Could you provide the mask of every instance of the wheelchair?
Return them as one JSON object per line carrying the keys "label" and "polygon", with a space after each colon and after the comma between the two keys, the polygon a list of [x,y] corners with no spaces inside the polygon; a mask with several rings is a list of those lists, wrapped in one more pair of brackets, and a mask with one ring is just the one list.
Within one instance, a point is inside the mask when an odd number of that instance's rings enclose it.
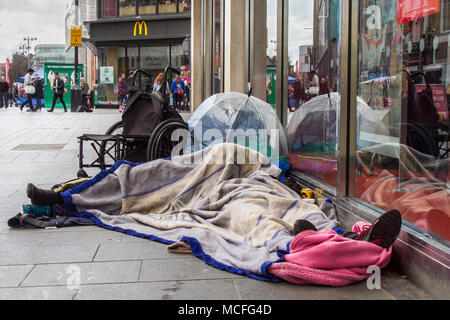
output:
{"label": "wheelchair", "polygon": [[[179,114],[169,103],[170,99],[167,95],[167,82],[169,72],[180,74],[179,70],[167,66],[164,72],[164,81],[160,91],[152,93],[145,91],[139,91],[136,86],[136,80],[139,74],[144,75],[151,79],[151,76],[142,70],[135,71],[133,81],[129,90],[129,98],[122,115],[122,121],[115,124],[103,135],[93,134],[86,134],[78,138],[79,142],[79,170],[77,174],[79,178],[89,177],[84,168],[97,168],[101,170],[105,170],[113,166],[117,161],[122,160],[135,163],[142,163],[159,159],[171,158],[173,149],[189,134],[188,126]],[[96,158],[92,163],[84,163],[84,143],[89,143],[95,152]],[[174,139],[174,134],[178,135],[179,139]]]}

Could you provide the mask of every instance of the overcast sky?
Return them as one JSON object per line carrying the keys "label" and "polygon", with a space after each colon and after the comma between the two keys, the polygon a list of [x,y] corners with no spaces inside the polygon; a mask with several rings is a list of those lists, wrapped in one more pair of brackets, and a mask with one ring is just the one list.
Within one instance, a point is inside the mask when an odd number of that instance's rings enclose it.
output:
{"label": "overcast sky", "polygon": [[23,38],[28,36],[38,38],[38,40],[33,42],[31,46],[33,49],[36,44],[64,44],[65,38],[65,29],[64,31],[66,9],[67,5],[72,0],[0,0],[0,62],[5,62],[6,58],[11,58],[13,52],[17,51],[20,45],[24,42]]}

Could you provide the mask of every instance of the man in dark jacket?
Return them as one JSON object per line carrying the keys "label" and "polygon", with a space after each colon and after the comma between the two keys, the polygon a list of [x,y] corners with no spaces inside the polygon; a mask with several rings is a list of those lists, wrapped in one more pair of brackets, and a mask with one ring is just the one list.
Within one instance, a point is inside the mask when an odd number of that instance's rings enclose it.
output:
{"label": "man in dark jacket", "polygon": [[41,100],[42,99],[44,98],[44,89],[42,80],[41,80],[37,74],[35,74],[35,78],[33,83],[35,90],[35,94],[34,96],[36,100],[37,106],[38,109],[42,109],[43,106]]}
{"label": "man in dark jacket", "polygon": [[5,81],[5,77],[1,77],[0,82],[0,108],[2,108],[5,106],[7,109],[8,105],[8,98],[9,86],[8,82]]}
{"label": "man in dark jacket", "polygon": [[50,110],[46,110],[49,112],[53,112],[58,97],[64,108],[64,112],[68,112],[64,101],[64,81],[60,78],[59,73],[55,73],[55,79],[54,84],[51,88],[55,91],[54,92],[52,107]]}

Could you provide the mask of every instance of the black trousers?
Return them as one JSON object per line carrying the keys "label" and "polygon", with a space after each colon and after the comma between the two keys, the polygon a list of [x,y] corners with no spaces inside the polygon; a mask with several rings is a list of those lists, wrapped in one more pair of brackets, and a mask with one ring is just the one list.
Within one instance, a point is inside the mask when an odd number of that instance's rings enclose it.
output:
{"label": "black trousers", "polygon": [[29,107],[33,109],[33,102],[32,104],[33,95],[29,94],[27,94],[27,102],[29,106]]}
{"label": "black trousers", "polygon": [[64,101],[63,94],[61,93],[54,93],[52,106],[51,110],[53,111],[56,104],[57,99],[59,98],[59,99],[63,106],[66,112],[67,110],[66,105]]}

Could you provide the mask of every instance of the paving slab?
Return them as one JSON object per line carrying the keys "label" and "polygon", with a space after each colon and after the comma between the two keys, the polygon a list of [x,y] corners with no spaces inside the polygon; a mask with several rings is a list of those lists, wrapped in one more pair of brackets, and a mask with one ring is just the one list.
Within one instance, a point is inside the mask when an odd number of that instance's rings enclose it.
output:
{"label": "paving slab", "polygon": [[110,261],[133,260],[169,259],[184,259],[188,258],[193,259],[191,255],[169,253],[167,250],[167,245],[162,244],[148,240],[147,242],[139,243],[102,243],[95,257],[95,261]]}
{"label": "paving slab", "polygon": [[99,245],[71,246],[50,246],[46,247],[29,245],[13,245],[15,246],[8,245],[0,246],[0,261],[1,265],[16,265],[33,264],[56,263],[66,263],[91,262]]}
{"label": "paving slab", "polygon": [[392,296],[388,294],[383,290],[369,290],[365,282],[361,282],[353,285],[339,288],[316,286],[296,285],[285,283],[265,283],[248,279],[236,279],[235,281],[240,297],[244,300],[331,300],[351,300],[355,299],[362,300],[393,300]]}
{"label": "paving slab", "polygon": [[[78,300],[167,300],[237,300],[238,298],[232,282],[232,280],[205,280],[201,281],[185,281],[163,282],[142,283],[120,284],[96,285],[82,285],[75,299]],[[106,296],[105,292],[109,293]]]}
{"label": "paving slab", "polygon": [[92,231],[68,232],[61,232],[53,233],[49,234],[47,238],[40,244],[43,246],[60,246],[85,244],[116,243],[120,242],[122,238],[122,234],[117,232],[109,231],[99,232],[97,229]]}
{"label": "paving slab", "polygon": [[75,272],[79,273],[79,284],[95,284],[110,283],[137,282],[138,280],[141,267],[141,261],[124,261],[120,262],[83,263],[73,264],[59,264],[37,265],[21,284],[22,287],[51,286],[70,284]]}
{"label": "paving slab", "polygon": [[241,276],[214,268],[206,264],[201,260],[197,258],[192,259],[185,259],[173,261],[174,260],[148,260],[143,262],[142,270],[140,280],[143,281],[161,281],[184,280],[197,280],[220,279],[243,278]]}
{"label": "paving slab", "polygon": [[0,266],[0,288],[13,287],[18,287],[20,284],[34,267],[33,265],[25,265],[21,266]]}
{"label": "paving slab", "polygon": [[71,290],[65,287],[37,287],[35,288],[18,288],[0,289],[0,300],[72,300],[77,290]]}

